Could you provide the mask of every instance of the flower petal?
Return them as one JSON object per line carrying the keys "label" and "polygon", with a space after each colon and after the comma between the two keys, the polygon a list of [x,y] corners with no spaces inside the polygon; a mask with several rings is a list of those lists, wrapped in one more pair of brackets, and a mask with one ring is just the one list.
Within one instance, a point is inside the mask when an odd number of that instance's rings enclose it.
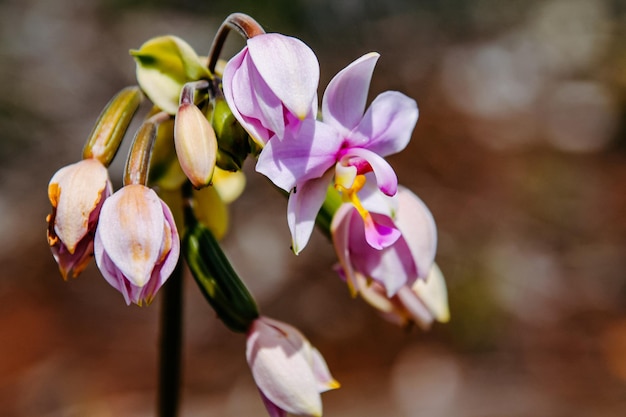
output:
{"label": "flower petal", "polygon": [[332,376],[324,359],[320,352],[315,348],[311,346],[310,357],[311,363],[314,374],[317,380],[318,386],[318,390],[320,393],[339,388],[340,386],[339,382],[335,380]]}
{"label": "flower petal", "polygon": [[360,218],[352,215],[350,229],[349,245],[353,267],[357,271],[370,278],[382,284],[385,288],[389,297],[393,296],[400,288],[408,283],[412,283],[417,277],[417,271],[408,246],[402,237],[396,240],[394,244],[381,250],[375,249],[366,241],[365,228]]}
{"label": "flower petal", "polygon": [[255,67],[264,81],[290,112],[294,113],[298,118],[303,119],[311,112],[311,104],[315,98],[319,81],[319,63],[313,51],[299,39],[275,33],[271,33],[253,37],[247,41],[249,52]]}
{"label": "flower petal", "polygon": [[86,159],[62,168],[51,178],[48,189],[51,202],[56,211],[54,218],[54,230],[56,234],[66,247],[70,254],[74,253],[78,244],[88,232],[90,219],[93,212],[102,204],[102,200],[110,196],[112,187],[109,180],[107,169],[96,159]]}
{"label": "flower petal", "polygon": [[372,74],[376,63],[379,57],[379,53],[368,53],[350,64],[336,75],[330,82],[325,91],[322,102],[322,111],[323,121],[332,125],[339,129],[343,136],[347,137],[348,133],[358,125],[364,113]]}
{"label": "flower petal", "polygon": [[408,314],[413,322],[414,322],[422,329],[427,330],[431,325],[434,319],[432,314],[423,301],[423,299],[415,294],[409,286],[404,286],[397,291],[397,296],[404,309]]}
{"label": "flower petal", "polygon": [[419,277],[425,277],[430,271],[436,254],[437,238],[437,232],[434,219],[430,211],[424,203],[418,197],[405,187],[400,187],[398,195],[398,202],[399,206],[395,223],[402,233],[410,250],[413,259],[416,265]]}
{"label": "flower petal", "polygon": [[358,216],[358,213],[350,203],[344,203],[338,208],[333,217],[331,224],[331,234],[334,248],[350,291],[354,297],[358,291],[355,273],[352,264],[351,253],[349,246],[351,216]]}
{"label": "flower petal", "polygon": [[149,281],[155,265],[159,258],[164,231],[164,215],[161,201],[153,190],[141,185],[128,185],[107,199],[102,208],[99,226],[96,233],[103,248],[113,263],[132,284],[141,287]]}
{"label": "flower petal", "polygon": [[392,220],[388,216],[375,213],[368,213],[363,219],[365,231],[365,236],[367,243],[375,249],[379,250],[391,246],[401,236],[401,232],[396,228]]}
{"label": "flower petal", "polygon": [[251,327],[246,346],[246,357],[256,383],[261,392],[277,407],[290,413],[297,414],[320,416],[322,411],[320,394],[317,388],[317,382],[306,355],[308,342],[299,331],[291,326],[264,317],[256,320]]}
{"label": "flower petal", "polygon": [[446,322],[450,320],[450,313],[449,309],[446,284],[442,273],[436,263],[433,263],[432,267],[426,279],[416,281],[412,288],[413,291],[422,301],[436,320],[440,322]]}
{"label": "flower petal", "polygon": [[387,91],[377,96],[368,109],[356,129],[348,138],[350,145],[364,147],[382,156],[394,154],[404,149],[410,140],[418,118],[418,110],[416,102],[402,93],[394,91]]}
{"label": "flower petal", "polygon": [[269,138],[267,129],[262,126],[258,120],[250,118],[244,115],[254,111],[254,107],[255,103],[252,97],[252,89],[246,80],[250,78],[245,74],[240,74],[243,72],[247,73],[248,69],[247,64],[244,66],[244,60],[248,54],[248,48],[246,47],[227,62],[223,74],[222,83],[224,96],[234,116],[254,140],[262,146]]}
{"label": "flower petal", "polygon": [[288,223],[292,238],[292,249],[295,254],[299,254],[304,248],[308,242],[312,233],[315,223],[316,217],[325,199],[327,189],[333,174],[333,170],[328,170],[327,173],[320,178],[313,179],[297,186],[290,194],[288,204]]}
{"label": "flower petal", "polygon": [[342,157],[340,163],[343,163],[361,165],[359,160],[367,162],[371,168],[375,176],[378,187],[382,192],[389,196],[392,196],[396,194],[398,185],[397,178],[394,170],[384,158],[368,149],[360,148],[349,148]]}
{"label": "flower petal", "polygon": [[257,161],[256,170],[266,176],[277,186],[289,192],[297,183],[301,183],[311,179],[320,177],[331,167],[335,164],[335,156],[341,146],[341,139],[335,129],[323,123],[310,119],[304,120],[297,135],[292,135],[292,131],[288,131],[285,140],[270,140],[263,149]]}

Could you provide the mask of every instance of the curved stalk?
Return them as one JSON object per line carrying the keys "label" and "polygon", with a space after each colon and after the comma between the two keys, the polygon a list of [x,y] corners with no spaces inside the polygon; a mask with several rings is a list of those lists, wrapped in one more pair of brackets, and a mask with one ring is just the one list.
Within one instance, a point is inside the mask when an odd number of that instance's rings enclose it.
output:
{"label": "curved stalk", "polygon": [[233,30],[240,34],[245,40],[264,33],[265,31],[258,22],[248,15],[241,13],[233,13],[226,18],[218,30],[208,55],[208,68],[211,73],[214,73],[215,67],[229,31]]}

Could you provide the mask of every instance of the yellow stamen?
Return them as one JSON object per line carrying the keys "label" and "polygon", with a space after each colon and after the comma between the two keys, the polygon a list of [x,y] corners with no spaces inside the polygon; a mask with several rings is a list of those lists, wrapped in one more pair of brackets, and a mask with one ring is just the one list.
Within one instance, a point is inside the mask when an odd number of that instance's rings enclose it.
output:
{"label": "yellow stamen", "polygon": [[357,175],[354,180],[351,187],[347,188],[339,184],[335,184],[335,188],[341,193],[344,201],[352,203],[355,208],[359,213],[363,219],[368,219],[370,216],[369,212],[363,207],[358,196],[358,192],[362,189],[366,182],[366,178],[365,175]]}

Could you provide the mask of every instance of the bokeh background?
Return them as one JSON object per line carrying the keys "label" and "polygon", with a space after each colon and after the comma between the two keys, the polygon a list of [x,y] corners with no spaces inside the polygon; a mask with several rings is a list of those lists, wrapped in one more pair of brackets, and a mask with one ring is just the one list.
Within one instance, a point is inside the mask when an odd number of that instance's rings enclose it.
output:
{"label": "bokeh background", "polygon": [[[159,298],[149,308],[128,307],[91,265],[79,279],[63,283],[45,241],[46,184],[57,169],[76,160],[101,108],[116,91],[134,82],[134,64],[127,51],[155,35],[174,34],[186,39],[201,55],[207,52],[216,29],[226,15],[238,10],[253,15],[267,30],[298,36],[317,52],[321,65],[321,91],[331,77],[351,61],[369,51],[381,52],[370,95],[395,88],[417,99],[421,117],[408,150],[391,158],[401,182],[420,195],[432,210],[440,229],[438,262],[448,281],[452,321],[426,332],[396,328],[349,292],[331,270],[336,258],[329,243],[319,232],[299,258],[290,253],[284,201],[247,163],[248,192],[231,206],[233,228],[223,243],[236,268],[249,284],[265,314],[298,326],[323,353],[342,388],[323,395],[326,416],[395,417],[531,417],[626,416],[626,3],[622,0],[382,0],[177,1],[173,0],[0,0],[0,416],[153,416],[155,404]],[[245,361],[243,336],[228,332],[201,297],[192,279],[185,278],[184,378],[182,416],[265,416]],[[112,178],[119,184],[123,157],[112,166]],[[244,44],[233,36],[225,55],[233,53]]]}

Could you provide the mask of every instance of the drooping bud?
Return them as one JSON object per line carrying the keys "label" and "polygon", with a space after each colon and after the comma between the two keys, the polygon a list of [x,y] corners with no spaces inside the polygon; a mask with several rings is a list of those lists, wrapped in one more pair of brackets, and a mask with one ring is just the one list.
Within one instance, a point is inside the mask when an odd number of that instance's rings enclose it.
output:
{"label": "drooping bud", "polygon": [[94,246],[96,262],[102,274],[109,284],[121,292],[128,305],[132,302],[138,305],[151,302],[156,293],[169,277],[177,264],[180,248],[179,235],[170,209],[157,195],[154,191],[140,184],[131,184],[122,188],[109,198],[102,207],[99,225],[97,229]]}
{"label": "drooping bud", "polygon": [[69,276],[77,277],[87,265],[93,254],[93,240],[101,208],[105,199],[112,193],[112,187],[106,168],[97,159],[86,159],[60,169],[52,178],[49,184],[48,193],[52,208],[52,213],[47,217],[48,225],[48,241],[53,255],[59,266],[60,272],[65,280]]}
{"label": "drooping bud", "polygon": [[177,112],[181,90],[187,82],[203,79],[210,79],[211,75],[202,60],[191,47],[183,40],[175,36],[160,36],[146,42],[137,50],[131,50],[130,54],[135,58],[137,65],[136,75],[141,88],[154,104],[171,115]]}
{"label": "drooping bud", "polygon": [[179,107],[176,117],[174,131],[176,152],[178,157],[179,162],[183,170],[195,188],[201,188],[210,184],[214,169],[216,164],[217,150],[217,143],[215,132],[206,117],[194,103],[182,103]]}
{"label": "drooping bud", "polygon": [[141,102],[142,96],[140,89],[136,86],[124,88],[113,97],[105,107],[101,113],[83,149],[83,159],[97,159],[105,166],[110,165],[118,150],[133,117]]}
{"label": "drooping bud", "polygon": [[253,376],[270,416],[284,416],[288,413],[307,416],[322,416],[322,403],[320,393],[341,387],[339,383],[333,378],[322,355],[296,328],[285,323],[265,317],[255,320],[248,333],[246,348],[246,357]]}

